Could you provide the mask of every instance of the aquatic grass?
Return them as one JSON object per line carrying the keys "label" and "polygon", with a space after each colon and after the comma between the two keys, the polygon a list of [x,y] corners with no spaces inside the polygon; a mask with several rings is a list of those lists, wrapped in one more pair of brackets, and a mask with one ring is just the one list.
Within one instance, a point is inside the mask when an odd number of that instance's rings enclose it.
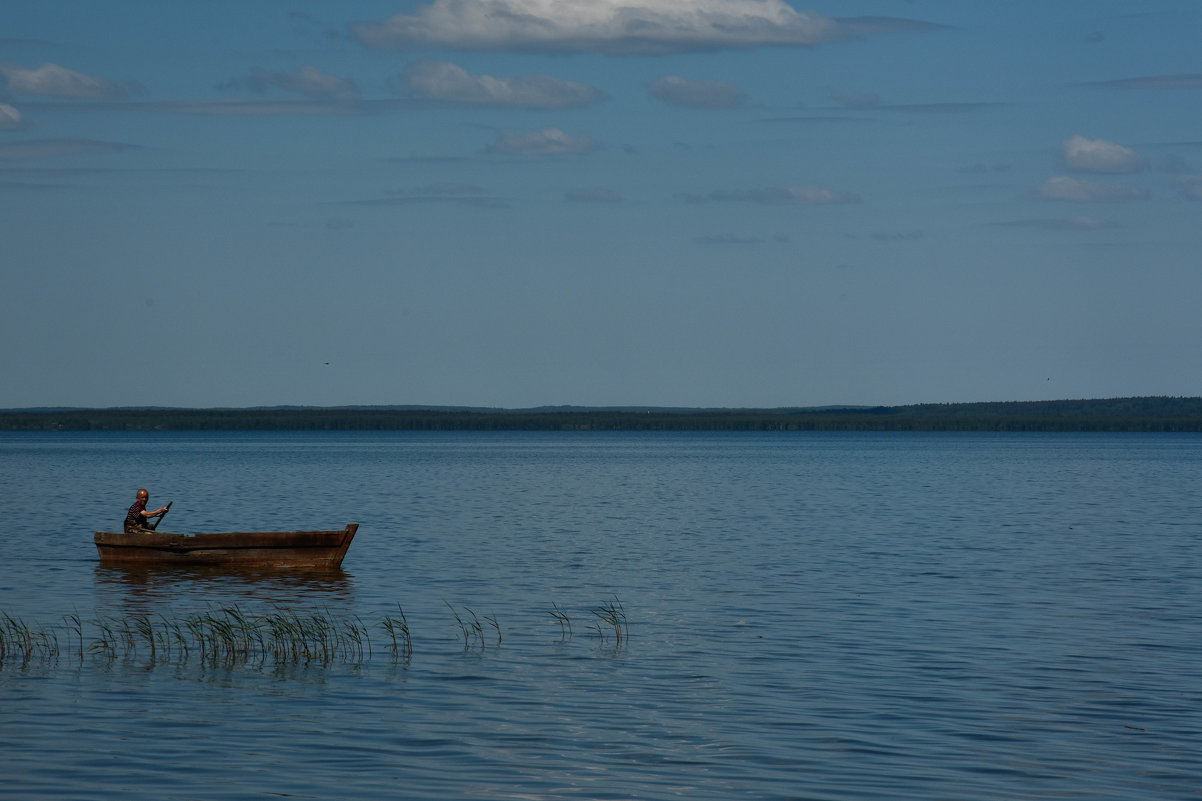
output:
{"label": "aquatic grass", "polygon": [[603,643],[608,635],[612,634],[616,646],[621,646],[628,638],[628,625],[625,609],[618,598],[615,595],[613,599],[592,610],[593,615],[598,619],[593,627],[598,633]]}
{"label": "aquatic grass", "polygon": [[501,627],[494,611],[490,616],[485,616],[485,622],[489,624],[495,631],[497,639],[497,645],[500,646],[502,642],[502,638]]}
{"label": "aquatic grass", "polygon": [[82,621],[78,614],[71,614],[62,616],[63,623],[70,629],[68,630],[74,632],[75,637],[74,641],[78,643],[78,651],[81,662],[84,656],[83,633],[83,626]]}
{"label": "aquatic grass", "polygon": [[[186,631],[191,638],[191,641],[196,647],[197,652],[203,657],[207,652],[207,631],[198,616],[193,616],[183,620],[181,628]],[[188,653],[185,639],[184,653]]]}
{"label": "aquatic grass", "polygon": [[481,649],[485,648],[482,634],[483,630],[477,615],[468,607],[464,607],[465,614],[470,615],[470,619],[459,613],[451,603],[444,600],[444,604],[450,609],[462,636],[465,650],[469,648],[472,643],[478,643]]}
{"label": "aquatic grass", "polygon": [[[341,622],[345,656],[349,659],[352,655],[359,661],[372,658],[372,650],[369,632],[359,616]],[[366,647],[366,656],[363,652]]]}
{"label": "aquatic grass", "polygon": [[217,663],[233,664],[241,661],[248,661],[250,650],[240,635],[236,617],[227,610],[221,610],[221,615],[211,612],[204,617],[201,622],[207,629],[208,641],[211,647],[209,652],[210,662]]}
{"label": "aquatic grass", "polygon": [[[398,603],[395,614],[385,616],[378,626],[370,626],[358,615],[336,615],[328,609],[313,612],[277,607],[258,613],[248,612],[236,605],[212,607],[197,613],[135,612],[124,614],[97,614],[89,621],[77,613],[61,616],[58,625],[38,627],[0,611],[0,667],[57,661],[63,653],[58,636],[65,633],[68,654],[76,651],[81,664],[87,656],[99,660],[143,661],[148,665],[196,663],[225,667],[287,663],[304,665],[359,664],[372,660],[376,651],[371,628],[383,629],[392,658],[410,661],[414,654],[413,634],[405,610]],[[465,651],[503,644],[504,634],[496,611],[480,614],[473,607],[443,602],[451,613]],[[604,643],[612,639],[619,647],[629,639],[626,612],[617,596],[592,610],[594,629]],[[555,602],[549,614],[560,627],[561,641],[573,637],[573,621]]]}
{"label": "aquatic grass", "polygon": [[485,649],[484,626],[485,622],[495,633],[497,646],[502,643],[503,637],[500,624],[495,612],[485,616],[482,624],[480,616],[471,608],[464,605],[462,615],[450,602],[444,601],[444,603],[451,611],[464,643],[465,650],[477,643],[481,649]]}
{"label": "aquatic grass", "polygon": [[573,634],[570,617],[559,608],[557,604],[553,601],[553,609],[547,613],[559,624],[561,632],[561,640],[567,638],[571,638]]}
{"label": "aquatic grass", "polygon": [[385,617],[381,624],[391,637],[391,652],[395,658],[400,657],[408,661],[412,656],[413,652],[411,635],[407,619],[402,607],[399,603],[397,607],[400,618]]}
{"label": "aquatic grass", "polygon": [[238,606],[224,607],[220,610],[225,619],[215,621],[216,629],[225,636],[227,649],[233,656],[248,660],[252,654],[261,654],[264,650],[264,642],[261,622],[247,617]]}
{"label": "aquatic grass", "polygon": [[108,618],[99,617],[94,621],[99,633],[99,637],[91,642],[87,649],[89,653],[106,655],[114,659],[117,653],[118,639],[112,624]]}
{"label": "aquatic grass", "polygon": [[163,626],[163,635],[168,655],[174,650],[181,661],[187,661],[190,652],[187,631],[184,622],[177,619],[169,619],[160,615]]}
{"label": "aquatic grass", "polygon": [[[137,613],[125,617],[99,616],[94,622],[98,635],[86,650],[110,658],[134,658],[140,653],[146,653],[150,661],[186,661],[194,655],[204,663],[227,665],[268,662],[316,662],[328,664],[334,661],[355,662],[370,658],[372,650],[368,628],[359,617],[340,619],[328,612],[308,614],[278,609],[262,615],[249,615],[235,605],[174,618]],[[81,622],[76,629],[82,647],[82,626]]]}
{"label": "aquatic grass", "polygon": [[274,633],[273,638],[265,644],[265,655],[272,655],[277,661],[317,662],[326,666],[337,656],[340,649],[339,625],[329,616],[316,613],[305,615],[292,611],[278,610],[272,614],[265,617],[265,621]]}
{"label": "aquatic grass", "polygon": [[15,618],[4,612],[0,616],[0,665],[14,660],[23,667],[28,667],[35,659],[40,662],[57,661],[60,651],[57,635],[52,631],[42,628],[34,628],[19,618]]}
{"label": "aquatic grass", "polygon": [[132,631],[137,633],[146,643],[150,653],[150,660],[153,664],[156,660],[157,652],[153,625],[148,614],[135,614],[132,618],[133,625]]}

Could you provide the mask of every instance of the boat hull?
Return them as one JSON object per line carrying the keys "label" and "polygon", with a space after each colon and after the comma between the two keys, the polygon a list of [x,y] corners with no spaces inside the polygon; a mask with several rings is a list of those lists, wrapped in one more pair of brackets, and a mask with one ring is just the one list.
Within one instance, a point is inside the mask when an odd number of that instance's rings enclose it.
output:
{"label": "boat hull", "polygon": [[190,535],[151,531],[135,533],[95,532],[95,544],[102,564],[222,565],[256,567],[339,568],[357,530],[357,524],[349,524],[345,529],[328,531],[252,532],[204,533]]}

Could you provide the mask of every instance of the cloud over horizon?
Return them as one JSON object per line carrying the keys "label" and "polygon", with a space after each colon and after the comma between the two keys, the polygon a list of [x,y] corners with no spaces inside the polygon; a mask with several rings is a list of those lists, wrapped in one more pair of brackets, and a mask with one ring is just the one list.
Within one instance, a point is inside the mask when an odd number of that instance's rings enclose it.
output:
{"label": "cloud over horizon", "polygon": [[488,152],[506,155],[543,156],[574,155],[586,155],[600,149],[596,141],[586,135],[572,136],[558,128],[548,127],[528,134],[500,133],[496,141],[488,148]]}
{"label": "cloud over horizon", "polygon": [[231,79],[217,87],[223,90],[245,88],[262,96],[271,88],[306,97],[312,100],[347,105],[358,103],[359,93],[356,84],[350,80],[329,75],[310,65],[305,65],[292,72],[273,72],[259,69],[244,77]]}
{"label": "cloud over horizon", "polygon": [[704,195],[692,194],[684,194],[677,196],[686,203],[699,204],[714,202],[732,202],[774,206],[853,204],[860,202],[860,197],[853,193],[841,192],[823,188],[789,186],[787,187],[769,187],[745,190],[718,190]]}
{"label": "cloud over horizon", "polygon": [[452,63],[436,61],[421,61],[408,65],[400,75],[395,88],[410,96],[453,103],[538,108],[576,108],[599,102],[604,99],[604,93],[586,85],[545,75],[528,75],[511,78],[499,78],[487,75],[472,75],[466,70]]}
{"label": "cloud over horizon", "polygon": [[128,98],[132,92],[141,92],[141,86],[135,82],[115,82],[102,77],[86,75],[52,63],[46,63],[31,69],[0,63],[0,76],[11,93],[21,95],[31,95],[86,100],[112,100]]}
{"label": "cloud over horizon", "polygon": [[21,130],[28,126],[23,116],[18,109],[8,104],[0,103],[0,130]]}
{"label": "cloud over horizon", "polygon": [[663,53],[775,46],[813,46],[871,34],[935,29],[941,27],[920,21],[881,17],[838,19],[797,11],[781,0],[511,0],[436,0],[418,7],[415,14],[397,14],[379,22],[363,22],[351,25],[351,35],[364,46],[379,49],[397,49],[416,46],[436,46],[467,50],[520,50],[554,52],[593,52],[610,54]]}
{"label": "cloud over horizon", "polygon": [[1110,184],[1080,180],[1065,176],[1057,176],[1047,180],[1035,190],[1035,196],[1043,199],[1076,202],[1099,203],[1113,203],[1126,202],[1146,198],[1146,193],[1139,189],[1118,184]]}
{"label": "cloud over horizon", "polygon": [[1137,172],[1145,168],[1147,162],[1134,151],[1112,142],[1101,139],[1090,140],[1080,135],[1075,135],[1061,143],[1061,154],[1065,167],[1076,172],[1105,173],[1128,173]]}
{"label": "cloud over horizon", "polygon": [[731,84],[714,80],[692,80],[673,75],[665,75],[650,83],[647,89],[651,95],[670,105],[699,109],[717,109],[732,108],[744,105],[746,101],[746,95],[742,90]]}
{"label": "cloud over horizon", "polygon": [[1183,174],[1177,176],[1176,180],[1187,198],[1193,200],[1202,201],[1202,175]]}

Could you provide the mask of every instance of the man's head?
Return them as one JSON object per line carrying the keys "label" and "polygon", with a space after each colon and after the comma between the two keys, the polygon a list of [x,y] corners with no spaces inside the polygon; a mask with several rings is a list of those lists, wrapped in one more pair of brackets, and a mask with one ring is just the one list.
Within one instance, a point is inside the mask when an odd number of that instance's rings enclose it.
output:
{"label": "man's head", "polygon": [[149,497],[147,489],[139,489],[136,494],[137,500],[145,503]]}

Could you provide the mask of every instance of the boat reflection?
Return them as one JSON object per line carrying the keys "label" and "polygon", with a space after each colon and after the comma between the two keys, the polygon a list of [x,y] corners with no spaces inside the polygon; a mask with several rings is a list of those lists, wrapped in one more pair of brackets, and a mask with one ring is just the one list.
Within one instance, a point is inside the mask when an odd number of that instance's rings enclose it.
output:
{"label": "boat reflection", "polygon": [[354,600],[354,577],[342,569],[320,570],[267,570],[260,568],[236,568],[218,566],[97,565],[94,574],[97,601],[102,604],[112,603],[130,607],[130,611],[156,612],[163,606],[199,606],[229,604],[256,604],[306,607],[336,605]]}

